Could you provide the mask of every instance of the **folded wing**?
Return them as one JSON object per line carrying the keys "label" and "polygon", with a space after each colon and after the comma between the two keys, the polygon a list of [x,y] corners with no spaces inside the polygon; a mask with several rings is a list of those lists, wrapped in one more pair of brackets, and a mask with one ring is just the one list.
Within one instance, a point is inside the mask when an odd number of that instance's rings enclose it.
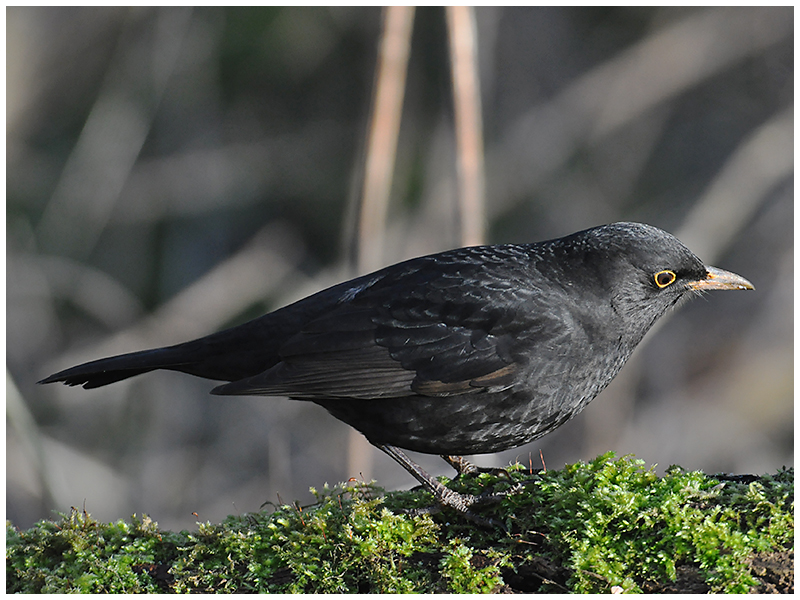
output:
{"label": "folded wing", "polygon": [[497,391],[511,387],[518,378],[522,359],[513,352],[519,336],[528,337],[535,331],[546,336],[557,321],[537,309],[536,290],[525,289],[499,274],[493,274],[486,264],[477,262],[457,270],[437,269],[434,276],[423,268],[405,273],[403,277],[383,280],[353,295],[322,316],[309,322],[280,348],[281,362],[261,374],[218,387],[213,393],[240,395],[283,395],[304,399],[347,398],[389,398],[413,395],[448,396],[484,390]]}

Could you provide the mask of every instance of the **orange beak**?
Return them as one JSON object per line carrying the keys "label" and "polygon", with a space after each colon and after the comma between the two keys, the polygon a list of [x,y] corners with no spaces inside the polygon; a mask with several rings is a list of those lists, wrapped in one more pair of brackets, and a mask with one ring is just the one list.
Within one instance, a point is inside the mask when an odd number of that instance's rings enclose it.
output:
{"label": "orange beak", "polygon": [[709,290],[755,290],[754,286],[746,279],[736,274],[713,267],[707,266],[707,277],[688,284],[689,288],[702,291]]}

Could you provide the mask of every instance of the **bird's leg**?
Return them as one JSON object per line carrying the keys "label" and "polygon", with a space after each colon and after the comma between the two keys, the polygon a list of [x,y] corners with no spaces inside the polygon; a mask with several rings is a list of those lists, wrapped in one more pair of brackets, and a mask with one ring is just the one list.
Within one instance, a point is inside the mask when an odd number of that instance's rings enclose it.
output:
{"label": "bird's leg", "polygon": [[485,468],[479,467],[468,461],[463,456],[447,455],[440,456],[457,471],[459,475],[476,475],[480,473],[489,473],[498,477],[502,477],[510,480],[511,478],[507,470],[500,468]]}
{"label": "bird's leg", "polygon": [[[469,510],[474,504],[495,500],[491,497],[462,494],[451,490],[426,472],[397,447],[389,445],[380,445],[379,448],[399,463],[428,490],[432,493],[439,504],[453,508],[479,524],[494,525],[491,521],[472,514]],[[433,512],[429,510],[425,512]]]}
{"label": "bird's leg", "polygon": [[[502,468],[490,468],[479,467],[470,462],[462,456],[450,455],[439,455],[457,471],[459,476],[474,476],[480,473],[488,473],[500,478],[504,479],[512,485],[507,491],[491,493],[486,492],[477,497],[480,499],[489,498],[501,498],[507,495],[521,492],[524,486],[522,482],[514,483],[508,471]],[[539,478],[535,476],[534,480]]]}
{"label": "bird's leg", "polygon": [[470,462],[462,456],[450,455],[441,455],[441,457],[457,471],[459,475],[473,475],[479,473],[480,471],[479,467]]}

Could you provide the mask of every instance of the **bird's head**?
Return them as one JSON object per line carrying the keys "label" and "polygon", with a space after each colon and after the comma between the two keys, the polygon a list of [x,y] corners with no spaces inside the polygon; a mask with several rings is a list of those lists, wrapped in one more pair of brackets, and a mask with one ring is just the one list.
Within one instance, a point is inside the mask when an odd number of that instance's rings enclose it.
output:
{"label": "bird's head", "polygon": [[643,336],[656,320],[682,299],[697,293],[713,290],[751,290],[755,287],[741,276],[705,264],[681,242],[669,233],[648,225],[636,223],[615,223],[582,231],[563,239],[574,252],[573,257],[581,264],[577,270],[581,277],[594,282],[583,288],[597,288],[600,295],[610,298],[613,307],[630,325],[635,337]]}

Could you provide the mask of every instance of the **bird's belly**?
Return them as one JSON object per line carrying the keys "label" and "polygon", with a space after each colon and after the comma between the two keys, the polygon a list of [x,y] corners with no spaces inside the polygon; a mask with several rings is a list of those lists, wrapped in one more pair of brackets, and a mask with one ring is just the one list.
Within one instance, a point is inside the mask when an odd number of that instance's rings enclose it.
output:
{"label": "bird's belly", "polygon": [[515,447],[548,433],[568,420],[578,412],[577,403],[540,402],[509,391],[497,393],[476,393],[444,398],[414,396],[401,398],[362,400],[347,399],[335,400],[315,400],[334,416],[359,430],[375,445],[388,444],[423,453],[460,455],[496,452]]}
{"label": "bird's belly", "polygon": [[599,352],[592,359],[574,362],[574,369],[547,372],[543,369],[527,374],[525,380],[509,389],[497,392],[481,391],[450,397],[413,396],[381,399],[319,399],[313,400],[327,409],[332,415],[359,430],[375,445],[388,444],[423,453],[460,455],[498,452],[527,443],[556,429],[581,411],[616,376],[630,352]]}

